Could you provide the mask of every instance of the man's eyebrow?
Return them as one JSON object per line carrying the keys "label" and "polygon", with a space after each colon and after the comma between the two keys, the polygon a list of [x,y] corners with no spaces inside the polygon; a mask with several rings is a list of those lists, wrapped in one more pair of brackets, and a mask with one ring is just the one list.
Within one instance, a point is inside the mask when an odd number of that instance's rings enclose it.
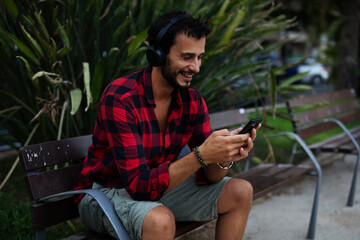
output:
{"label": "man's eyebrow", "polygon": [[196,54],[192,52],[191,52],[183,52],[182,51],[181,56],[191,56]]}
{"label": "man's eyebrow", "polygon": [[[197,55],[195,53],[191,52],[183,52],[182,51],[181,56],[192,56]],[[198,55],[200,56],[204,56],[205,54],[205,52],[203,52]]]}

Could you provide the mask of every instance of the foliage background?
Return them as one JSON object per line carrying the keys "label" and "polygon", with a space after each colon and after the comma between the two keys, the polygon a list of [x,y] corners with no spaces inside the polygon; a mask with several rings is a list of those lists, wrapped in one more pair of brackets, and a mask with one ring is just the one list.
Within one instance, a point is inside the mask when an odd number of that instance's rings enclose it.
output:
{"label": "foliage background", "polygon": [[[2,50],[0,54],[0,77],[3,84],[0,87],[0,126],[10,130],[16,140],[23,145],[37,123],[39,127],[29,143],[46,141],[91,133],[94,123],[97,99],[106,85],[116,78],[137,70],[146,65],[145,52],[147,48],[146,33],[149,23],[163,12],[175,9],[185,10],[190,14],[208,19],[213,27],[213,31],[208,38],[206,49],[207,53],[201,71],[194,80],[194,85],[202,92],[211,112],[233,107],[234,102],[247,103],[257,102],[265,96],[269,96],[275,103],[277,91],[285,93],[289,90],[290,83],[286,83],[282,86],[276,86],[275,81],[276,75],[281,74],[282,69],[271,69],[266,61],[254,62],[254,56],[271,51],[285,42],[279,42],[263,45],[261,39],[268,35],[285,29],[293,25],[295,21],[286,19],[283,15],[270,16],[279,7],[271,0],[247,0],[207,1],[203,0],[189,1],[145,1],[137,0],[115,1],[96,0],[88,1],[55,1],[5,0],[0,3],[0,42]],[[244,88],[232,88],[231,83],[245,76],[253,81]]]}

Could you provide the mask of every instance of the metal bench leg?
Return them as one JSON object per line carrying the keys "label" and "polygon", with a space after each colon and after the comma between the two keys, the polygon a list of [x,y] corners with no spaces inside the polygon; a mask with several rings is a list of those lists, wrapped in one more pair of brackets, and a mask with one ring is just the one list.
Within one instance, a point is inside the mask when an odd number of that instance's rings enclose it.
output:
{"label": "metal bench leg", "polygon": [[292,164],[295,154],[296,154],[297,144],[298,143],[294,142],[292,148],[291,154],[289,160],[289,164]]}
{"label": "metal bench leg", "polygon": [[314,198],[311,216],[308,231],[307,238],[310,239],[314,239],[315,237],[315,232],[317,219],[318,205],[320,189],[320,187],[322,176],[322,171],[320,166],[312,152],[308,147],[304,141],[296,134],[291,134],[297,141],[310,158],[314,165],[317,172],[317,183],[316,185]]}
{"label": "metal bench leg", "polygon": [[312,210],[309,226],[308,228],[307,239],[314,239],[315,237],[315,233],[317,217],[318,207],[319,195],[321,179],[321,175],[318,175],[317,177],[317,181],[314,198]]}
{"label": "metal bench leg", "polygon": [[318,207],[319,195],[320,191],[320,187],[322,176],[322,172],[321,167],[317,161],[314,155],[303,140],[296,134],[292,132],[281,132],[283,133],[279,133],[270,135],[264,137],[260,137],[258,140],[265,138],[275,137],[282,136],[289,136],[293,137],[306,153],[314,165],[315,168],[317,172],[317,183],[316,185],[314,198],[312,210],[310,220],[307,237],[309,239],[314,239],[315,237],[315,233],[317,217]]}
{"label": "metal bench leg", "polygon": [[359,165],[360,153],[359,151],[358,154],[355,166],[353,175],[352,182],[349,195],[348,197],[347,206],[352,207],[354,203],[355,193],[356,189],[357,177]]}
{"label": "metal bench leg", "polygon": [[348,198],[347,205],[348,206],[350,207],[353,206],[354,202],[355,193],[356,187],[356,183],[358,171],[360,154],[360,147],[357,142],[356,140],[351,133],[342,122],[337,119],[330,118],[332,119],[326,119],[322,121],[327,122],[333,122],[337,124],[338,126],[342,128],[342,129],[345,133],[350,139],[356,148],[357,150],[358,155],[354,170],[354,172],[351,186]]}
{"label": "metal bench leg", "polygon": [[244,170],[244,171],[248,171],[250,166],[250,161],[248,158],[245,163]]}

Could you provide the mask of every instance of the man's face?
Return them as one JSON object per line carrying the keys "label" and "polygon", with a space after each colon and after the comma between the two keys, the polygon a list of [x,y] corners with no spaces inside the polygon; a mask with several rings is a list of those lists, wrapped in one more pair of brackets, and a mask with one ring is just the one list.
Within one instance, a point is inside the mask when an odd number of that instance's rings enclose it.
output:
{"label": "man's face", "polygon": [[200,71],[201,61],[205,51],[205,44],[206,40],[205,37],[200,39],[195,38],[186,36],[184,33],[178,33],[175,39],[175,44],[171,47],[168,55],[167,56],[165,65],[161,67],[161,71],[163,76],[172,87],[177,88],[189,88],[193,75]]}

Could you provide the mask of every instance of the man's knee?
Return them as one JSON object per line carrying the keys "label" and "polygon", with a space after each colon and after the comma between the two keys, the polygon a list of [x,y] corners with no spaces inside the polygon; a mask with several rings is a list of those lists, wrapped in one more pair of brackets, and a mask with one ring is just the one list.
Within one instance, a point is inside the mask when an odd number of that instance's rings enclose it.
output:
{"label": "man's knee", "polygon": [[229,180],[228,185],[229,183],[229,190],[231,193],[230,195],[234,202],[243,205],[251,205],[253,196],[253,188],[251,184],[247,181],[240,179],[232,178],[234,179]]}
{"label": "man's knee", "polygon": [[232,178],[226,184],[217,203],[218,211],[221,214],[236,210],[249,211],[252,205],[253,191],[252,185],[247,181],[240,179]]}
{"label": "man's knee", "polygon": [[[169,236],[169,240],[174,238],[176,229],[175,218],[171,210],[164,206],[159,206],[150,210],[145,217],[143,224],[143,239],[146,239],[146,235],[151,234],[151,236]],[[161,237],[157,239],[162,239]]]}

